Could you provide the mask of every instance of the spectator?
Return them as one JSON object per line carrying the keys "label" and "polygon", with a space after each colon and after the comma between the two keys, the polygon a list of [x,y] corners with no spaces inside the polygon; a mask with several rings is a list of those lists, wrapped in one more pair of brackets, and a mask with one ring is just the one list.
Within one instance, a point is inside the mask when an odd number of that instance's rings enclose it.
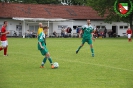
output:
{"label": "spectator", "polygon": [[53,34],[55,37],[59,37],[58,36],[56,32],[55,30],[53,33]]}
{"label": "spectator", "polygon": [[66,31],[67,31],[68,36],[71,37],[71,32],[72,30],[69,26]]}
{"label": "spectator", "polygon": [[26,35],[26,37],[30,38],[30,32],[31,31],[27,30]]}
{"label": "spectator", "polygon": [[100,35],[103,39],[104,36],[104,32],[100,32],[100,33],[99,37]]}
{"label": "spectator", "polygon": [[109,37],[112,37],[112,32],[111,29],[108,33]]}
{"label": "spectator", "polygon": [[63,28],[61,31],[61,37],[64,37],[65,36],[65,32]]}
{"label": "spectator", "polygon": [[31,35],[33,35],[33,31],[30,31],[30,38],[34,37]]}
{"label": "spectator", "polygon": [[32,38],[35,38],[36,36],[36,34],[33,30],[32,32]]}
{"label": "spectator", "polygon": [[17,37],[17,34],[15,30],[13,36]]}
{"label": "spectator", "polygon": [[77,37],[79,37],[80,29],[80,27],[79,29],[77,25],[76,29]]}
{"label": "spectator", "polygon": [[65,37],[64,35],[65,38],[68,37],[67,33],[67,29],[63,30],[65,31]]}
{"label": "spectator", "polygon": [[106,36],[107,30],[105,26],[104,33],[104,38],[106,38]]}
{"label": "spectator", "polygon": [[96,28],[94,33],[96,38],[99,37],[98,30],[98,28]]}

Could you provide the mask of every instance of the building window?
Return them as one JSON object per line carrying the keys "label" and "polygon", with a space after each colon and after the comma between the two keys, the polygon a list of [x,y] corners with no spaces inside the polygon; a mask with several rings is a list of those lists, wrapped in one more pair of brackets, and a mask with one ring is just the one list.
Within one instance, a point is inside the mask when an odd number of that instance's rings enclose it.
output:
{"label": "building window", "polygon": [[124,29],[128,29],[128,26],[124,26]]}
{"label": "building window", "polygon": [[102,29],[106,28],[104,27],[106,26],[101,26]]}
{"label": "building window", "polygon": [[100,29],[100,26],[96,26],[96,28]]}
{"label": "building window", "polygon": [[128,29],[128,26],[119,26],[119,29]]}
{"label": "building window", "polygon": [[82,28],[82,26],[77,25],[77,26],[73,26],[73,30],[76,30],[77,27],[80,28]]}
{"label": "building window", "polygon": [[69,26],[66,25],[58,25],[58,30],[65,29]]}
{"label": "building window", "polygon": [[123,29],[123,26],[118,27],[121,29]]}
{"label": "building window", "polygon": [[37,33],[39,26],[37,25],[30,25],[29,28],[29,30],[34,32]]}

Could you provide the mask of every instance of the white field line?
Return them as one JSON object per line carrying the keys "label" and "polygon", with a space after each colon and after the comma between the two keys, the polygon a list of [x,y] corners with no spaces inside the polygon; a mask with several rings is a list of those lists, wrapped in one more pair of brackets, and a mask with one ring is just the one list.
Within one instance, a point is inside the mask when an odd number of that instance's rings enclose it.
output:
{"label": "white field line", "polygon": [[[87,63],[89,62],[85,63],[87,62],[75,61],[69,60],[65,59],[65,61],[64,59],[60,59],[60,60],[69,62],[81,63],[90,65],[102,67],[114,69],[120,70],[133,72],[133,70],[121,68],[110,66],[103,65],[99,64]],[[19,55],[18,54],[24,55],[31,56],[39,58],[43,57],[43,55],[42,57],[40,53],[40,56],[36,55],[27,54],[25,53],[15,52],[11,52],[9,53],[15,54]],[[95,57],[91,58],[94,59],[95,59]],[[9,56],[10,58],[10,55]]]}
{"label": "white field line", "polygon": [[[87,64],[95,66],[103,67],[115,69],[127,71],[129,71],[133,72],[133,70],[132,70],[121,68],[109,66],[101,65],[102,64],[97,64],[87,63],[89,62],[85,63],[87,62],[75,61],[65,60],[61,59],[61,60],[71,62],[75,62],[80,63]],[[94,60],[94,57],[93,58]]]}

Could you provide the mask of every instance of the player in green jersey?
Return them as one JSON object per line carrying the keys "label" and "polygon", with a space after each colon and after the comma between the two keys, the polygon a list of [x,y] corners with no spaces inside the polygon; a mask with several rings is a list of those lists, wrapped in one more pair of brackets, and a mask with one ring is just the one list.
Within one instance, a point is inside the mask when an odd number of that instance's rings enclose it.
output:
{"label": "player in green jersey", "polygon": [[47,59],[48,59],[51,65],[51,68],[54,68],[52,61],[52,58],[51,58],[49,53],[46,47],[45,42],[45,34],[48,30],[48,27],[46,26],[44,27],[43,28],[43,32],[41,32],[38,36],[38,51],[39,49],[41,53],[44,57],[45,56],[40,67],[40,68],[44,68],[44,64],[45,64]]}
{"label": "player in green jersey", "polygon": [[93,36],[93,33],[94,29],[91,25],[91,24],[90,20],[87,20],[87,25],[85,25],[83,26],[81,31],[80,32],[80,36],[83,32],[82,41],[82,43],[76,51],[76,55],[78,53],[81,48],[84,44],[86,42],[90,45],[92,56],[93,58],[94,56],[94,51],[92,43],[92,39],[95,40]]}

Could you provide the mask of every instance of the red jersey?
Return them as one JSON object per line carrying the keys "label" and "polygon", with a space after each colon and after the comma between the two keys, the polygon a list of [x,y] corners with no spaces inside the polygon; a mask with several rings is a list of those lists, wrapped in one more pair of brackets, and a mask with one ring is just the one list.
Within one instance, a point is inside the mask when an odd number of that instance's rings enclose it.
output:
{"label": "red jersey", "polygon": [[[3,41],[7,40],[6,35],[7,34],[2,34],[1,37],[1,41]],[[5,33],[6,32],[6,28],[3,26],[1,29],[1,33]]]}
{"label": "red jersey", "polygon": [[129,30],[128,28],[127,33],[128,34],[132,34],[132,30]]}

